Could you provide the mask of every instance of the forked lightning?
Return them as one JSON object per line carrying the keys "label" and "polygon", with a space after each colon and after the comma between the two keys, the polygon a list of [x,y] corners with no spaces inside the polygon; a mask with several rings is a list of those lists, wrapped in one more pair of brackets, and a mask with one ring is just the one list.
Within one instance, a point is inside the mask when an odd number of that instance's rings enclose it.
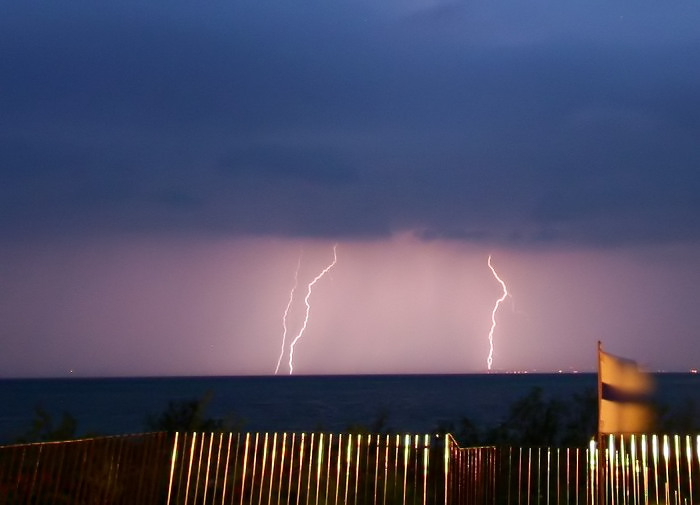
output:
{"label": "forked lightning", "polygon": [[488,261],[488,265],[494,277],[500,284],[503,290],[503,294],[496,302],[492,311],[491,317],[492,323],[488,336],[489,342],[489,351],[487,359],[487,369],[490,371],[492,367],[494,346],[493,343],[493,336],[496,326],[496,314],[501,303],[506,299],[509,294],[505,283],[499,276],[491,263],[491,257],[489,254]]}
{"label": "forked lightning", "polygon": [[[304,320],[301,328],[289,345],[289,374],[292,375],[294,368],[294,350],[296,345],[303,336],[309,320],[310,310],[311,309],[310,300],[311,295],[314,285],[328,273],[335,265],[337,261],[337,243],[333,247],[333,261],[323,269],[307,286],[307,292],[304,301],[306,307]],[[286,337],[286,318],[293,298],[296,285],[290,294],[290,298],[283,319],[285,327],[285,333],[284,337]],[[284,353],[284,340],[283,345],[282,353]],[[297,270],[297,277],[298,275],[298,268]]]}
{"label": "forked lightning", "polygon": [[286,341],[286,337],[288,329],[287,324],[287,319],[292,302],[293,302],[294,294],[298,285],[298,277],[301,264],[301,254],[300,252],[294,277],[294,284],[290,292],[288,302],[283,314],[282,320],[283,330],[281,349],[277,364],[275,371],[275,375],[277,375],[284,355]]}

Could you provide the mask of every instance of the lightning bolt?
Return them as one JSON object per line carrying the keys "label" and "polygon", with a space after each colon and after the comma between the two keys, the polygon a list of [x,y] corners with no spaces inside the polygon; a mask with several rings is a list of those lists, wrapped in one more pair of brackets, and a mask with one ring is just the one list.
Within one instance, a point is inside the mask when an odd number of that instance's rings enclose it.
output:
{"label": "lightning bolt", "polygon": [[488,265],[494,277],[500,284],[503,290],[503,294],[496,302],[492,311],[491,317],[492,323],[488,336],[489,342],[489,353],[487,359],[487,369],[490,371],[492,367],[494,346],[493,345],[493,336],[496,326],[496,314],[501,303],[505,300],[508,295],[508,291],[505,283],[498,275],[491,263],[491,257],[489,254],[488,261]]}
{"label": "lightning bolt", "polygon": [[307,292],[304,300],[306,307],[305,319],[300,330],[291,343],[289,349],[289,374],[293,374],[293,368],[294,348],[298,341],[302,338],[303,334],[306,329],[309,318],[310,310],[310,305],[309,301],[314,285],[334,267],[337,261],[337,244],[335,244],[333,248],[333,261],[321,271],[307,286]]}
{"label": "lightning bolt", "polygon": [[288,332],[287,323],[287,319],[292,302],[293,302],[294,294],[298,285],[298,278],[302,256],[300,252],[294,276],[294,284],[290,292],[288,302],[283,314],[282,320],[283,330],[281,349],[277,364],[275,371],[275,375],[277,375],[283,358],[285,348],[287,332]]}

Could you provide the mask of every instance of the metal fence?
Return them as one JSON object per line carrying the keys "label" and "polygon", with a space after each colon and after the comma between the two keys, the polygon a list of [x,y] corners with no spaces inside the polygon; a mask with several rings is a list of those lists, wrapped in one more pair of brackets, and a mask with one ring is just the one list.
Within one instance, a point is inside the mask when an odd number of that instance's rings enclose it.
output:
{"label": "metal fence", "polygon": [[167,475],[169,457],[172,452],[172,438],[165,433],[104,437],[72,441],[25,444],[0,447],[0,504],[113,504],[134,505],[163,503],[162,497],[167,490],[165,475]]}
{"label": "metal fence", "polygon": [[434,437],[422,435],[326,434],[322,433],[300,434],[277,433],[233,434],[194,434],[177,435],[170,477],[168,504],[211,503],[313,505],[324,504],[412,504],[445,503],[445,493],[440,456],[444,455]]}
{"label": "metal fence", "polygon": [[486,505],[543,505],[556,504],[591,505],[601,502],[613,505],[700,504],[700,435],[648,435],[606,438],[600,448],[593,442],[586,448],[545,448],[493,447],[461,448],[450,435],[344,434],[310,433],[155,433],[151,434],[96,438],[65,442],[26,444],[0,447],[0,504],[149,504],[322,505],[337,504]]}
{"label": "metal fence", "polygon": [[700,435],[638,435],[624,438],[611,436],[606,438],[603,450],[598,454],[603,459],[601,469],[602,495],[605,501],[614,505],[658,504],[659,503],[680,505],[700,503],[700,490],[697,483],[700,476]]}
{"label": "metal fence", "polygon": [[596,495],[593,491],[595,470],[590,464],[590,450],[585,448],[530,448],[496,447],[460,448],[454,443],[449,443],[446,450],[448,454],[445,472],[447,486],[446,503],[464,505],[514,504],[518,505],[563,504],[583,505],[595,503]]}

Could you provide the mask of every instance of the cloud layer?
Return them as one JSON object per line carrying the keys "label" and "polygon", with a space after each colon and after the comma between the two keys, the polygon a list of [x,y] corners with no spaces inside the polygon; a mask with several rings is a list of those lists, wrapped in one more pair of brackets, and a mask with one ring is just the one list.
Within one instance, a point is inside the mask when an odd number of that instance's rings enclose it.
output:
{"label": "cloud layer", "polygon": [[119,231],[348,237],[384,236],[411,229],[423,237],[445,237],[512,244],[602,244],[697,241],[700,206],[700,104],[697,91],[700,81],[700,5],[689,1],[663,5],[653,2],[611,6],[605,3],[432,2],[392,3],[307,1],[304,9],[281,2],[254,3],[122,2],[113,6],[89,6],[76,2],[8,6],[0,24],[2,90],[0,128],[0,228],[6,236],[38,233],[89,234]]}

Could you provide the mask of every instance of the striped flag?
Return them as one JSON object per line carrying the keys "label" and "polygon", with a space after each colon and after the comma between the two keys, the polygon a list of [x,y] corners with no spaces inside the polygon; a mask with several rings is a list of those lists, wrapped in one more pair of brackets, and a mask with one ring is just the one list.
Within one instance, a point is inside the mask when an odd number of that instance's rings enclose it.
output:
{"label": "striped flag", "polygon": [[651,375],[639,369],[636,362],[604,352],[599,341],[598,351],[599,363],[599,434],[621,434],[644,433],[653,431],[653,414],[650,401],[654,386]]}

